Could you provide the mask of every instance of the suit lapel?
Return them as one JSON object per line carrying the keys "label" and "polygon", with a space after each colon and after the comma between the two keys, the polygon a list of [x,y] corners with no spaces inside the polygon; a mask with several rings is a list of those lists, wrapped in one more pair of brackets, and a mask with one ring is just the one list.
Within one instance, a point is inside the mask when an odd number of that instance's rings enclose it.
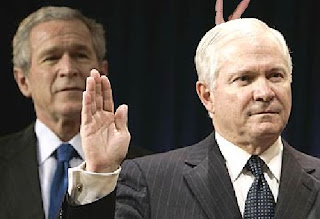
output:
{"label": "suit lapel", "polygon": [[285,143],[284,144],[283,159],[282,163],[282,167],[278,199],[276,207],[276,213],[275,218],[306,218],[311,209],[314,202],[319,189],[316,181],[312,178],[308,172],[314,171],[314,169],[304,169],[301,165],[295,158],[293,149]]}
{"label": "suit lapel", "polygon": [[234,191],[225,163],[224,159],[215,141],[213,133],[201,142],[195,147],[186,163],[188,166],[194,167],[184,173],[185,180],[197,200],[204,211],[208,218],[241,218],[241,214],[238,207]]}
{"label": "suit lapel", "polygon": [[44,218],[42,199],[40,183],[38,170],[37,155],[36,139],[35,134],[33,130],[33,126],[30,126],[23,134],[19,139],[20,140],[13,145],[9,154],[11,154],[10,162],[9,167],[10,187],[12,187],[11,194],[13,198],[12,209],[15,209],[18,205],[21,212],[15,212],[15,214],[20,214],[27,218]]}

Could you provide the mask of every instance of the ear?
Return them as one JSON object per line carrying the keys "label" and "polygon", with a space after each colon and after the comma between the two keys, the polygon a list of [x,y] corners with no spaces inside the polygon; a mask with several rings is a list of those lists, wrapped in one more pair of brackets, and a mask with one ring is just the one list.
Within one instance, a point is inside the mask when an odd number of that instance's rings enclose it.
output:
{"label": "ear", "polygon": [[205,107],[209,114],[214,114],[214,97],[210,91],[210,90],[206,84],[200,81],[197,81],[196,86],[196,90],[199,97],[202,103]]}
{"label": "ear", "polygon": [[29,84],[28,78],[23,70],[19,68],[14,68],[14,77],[17,84],[22,94],[26,97],[31,97],[31,92]]}
{"label": "ear", "polygon": [[104,60],[101,65],[100,72],[102,74],[108,76],[108,64],[107,60]]}

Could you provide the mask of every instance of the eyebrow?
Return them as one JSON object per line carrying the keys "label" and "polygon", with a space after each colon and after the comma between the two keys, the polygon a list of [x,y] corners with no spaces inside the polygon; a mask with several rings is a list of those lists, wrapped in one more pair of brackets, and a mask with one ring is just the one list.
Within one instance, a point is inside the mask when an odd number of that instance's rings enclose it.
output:
{"label": "eyebrow", "polygon": [[[54,46],[43,50],[42,52],[41,50],[40,56],[42,56],[53,53],[57,51],[63,50],[62,49],[62,48],[58,46]],[[71,47],[71,51],[75,50],[76,51],[87,51],[89,52],[90,50],[88,46],[81,44],[73,44],[69,47]]]}
{"label": "eyebrow", "polygon": [[268,72],[279,72],[279,71],[284,73],[285,75],[289,75],[289,72],[287,68],[285,67],[277,67],[273,68],[267,71]]}
{"label": "eyebrow", "polygon": [[286,72],[286,68],[282,67],[276,67],[269,70],[270,71],[282,71]]}
{"label": "eyebrow", "polygon": [[[288,73],[287,68],[286,66],[276,66],[278,67],[274,67],[270,69],[267,69],[266,72],[270,72],[281,71],[287,73]],[[257,72],[254,70],[244,70],[246,69],[242,70],[240,69],[239,71],[235,70],[237,71],[230,72],[230,74],[244,74]]]}

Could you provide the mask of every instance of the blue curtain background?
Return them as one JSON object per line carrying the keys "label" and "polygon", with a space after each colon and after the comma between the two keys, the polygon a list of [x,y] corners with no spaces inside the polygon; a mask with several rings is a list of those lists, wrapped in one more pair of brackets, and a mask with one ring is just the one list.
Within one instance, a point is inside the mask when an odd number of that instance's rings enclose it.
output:
{"label": "blue curtain background", "polygon": [[[195,91],[195,83],[197,78],[193,61],[196,46],[204,33],[214,26],[214,0],[132,0],[70,1],[66,0],[46,1],[25,0],[25,1],[12,0],[1,7],[0,11],[1,31],[1,72],[2,86],[0,86],[1,108],[1,135],[16,131],[24,127],[34,119],[32,102],[21,95],[13,79],[11,59],[11,40],[20,20],[32,11],[43,5],[68,5],[79,9],[85,14],[95,18],[106,26],[107,34],[107,41],[110,78],[116,105],[127,103],[129,107],[129,128],[132,135],[131,144],[160,152],[190,145],[199,141],[214,130],[211,122]],[[294,65],[292,89],[293,93],[293,106],[289,123],[283,134],[289,143],[301,151],[316,156],[320,156],[320,90],[319,85],[320,53],[320,31],[318,9],[315,5],[316,0],[303,1],[299,0],[270,0],[266,1],[252,0],[249,7],[243,16],[260,18],[271,26],[281,31],[286,38],[291,51]],[[230,15],[240,0],[224,0],[224,7],[225,19]]]}

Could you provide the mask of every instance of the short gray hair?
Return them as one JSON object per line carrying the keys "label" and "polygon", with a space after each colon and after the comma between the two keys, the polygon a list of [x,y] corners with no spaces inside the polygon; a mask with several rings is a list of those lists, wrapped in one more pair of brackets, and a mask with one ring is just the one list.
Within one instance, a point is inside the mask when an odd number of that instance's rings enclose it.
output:
{"label": "short gray hair", "polygon": [[270,27],[265,23],[257,19],[253,18],[240,18],[223,23],[216,26],[209,30],[202,38],[196,50],[195,61],[196,68],[198,76],[198,80],[203,82],[207,84],[211,90],[214,88],[216,79],[218,76],[220,65],[222,63],[218,63],[219,51],[220,48],[223,48],[223,45],[242,36],[255,36],[262,33],[264,35],[268,34],[278,42],[282,50],[284,56],[286,60],[290,75],[290,80],[292,80],[292,62],[288,46],[282,34],[278,31]]}
{"label": "short gray hair", "polygon": [[30,42],[29,38],[31,30],[37,25],[41,23],[53,20],[67,20],[74,19],[82,21],[88,28],[91,34],[93,43],[93,47],[99,62],[101,62],[105,59],[106,53],[106,46],[105,31],[102,24],[99,23],[92,19],[85,16],[78,10],[63,6],[45,6],[32,13],[21,22],[14,36],[12,44],[13,48],[13,63],[14,67],[21,68],[24,72],[28,72],[30,67],[31,57],[31,49]]}

